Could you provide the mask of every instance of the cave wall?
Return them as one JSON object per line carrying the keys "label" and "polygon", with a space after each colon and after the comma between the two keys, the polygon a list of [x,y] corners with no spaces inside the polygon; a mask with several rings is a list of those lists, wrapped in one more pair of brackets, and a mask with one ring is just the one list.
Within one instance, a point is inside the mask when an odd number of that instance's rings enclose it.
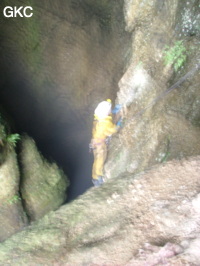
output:
{"label": "cave wall", "polygon": [[[142,265],[147,262],[153,264],[157,263],[175,265],[199,265],[199,157],[187,158],[199,154],[200,146],[199,111],[199,73],[198,69],[199,49],[199,31],[197,26],[199,22],[199,1],[195,0],[189,2],[180,0],[162,1],[124,0],[125,29],[132,35],[132,52],[124,46],[118,51],[125,64],[125,74],[120,66],[121,76],[116,102],[122,104],[124,109],[124,124],[118,135],[114,136],[110,145],[106,171],[107,182],[100,189],[91,189],[78,199],[47,215],[42,219],[0,245],[0,261],[4,264],[58,264],[63,265],[78,264],[99,265],[103,263],[111,265]],[[34,132],[40,131],[39,138],[52,140],[51,134],[46,135],[43,131],[52,129],[50,116],[57,121],[62,121],[62,112],[56,112],[50,104],[58,101],[60,107],[60,99],[69,97],[70,101],[63,102],[76,108],[72,110],[66,105],[67,117],[77,117],[76,123],[84,112],[81,108],[87,100],[72,89],[74,83],[78,89],[81,82],[71,69],[72,59],[69,66],[62,65],[61,69],[67,70],[73,78],[65,77],[62,72],[60,83],[67,81],[69,85],[69,92],[75,94],[67,96],[67,90],[60,95],[59,82],[55,83],[55,94],[53,89],[46,90],[46,84],[43,80],[43,75],[47,75],[50,80],[49,89],[53,83],[49,70],[54,80],[60,73],[56,67],[64,59],[59,47],[52,36],[53,47],[46,40],[46,47],[60,57],[57,63],[46,55],[44,56],[47,66],[43,67],[38,63],[46,52],[45,48],[38,58],[35,64],[30,64],[33,69],[30,72],[29,65],[22,66],[22,75],[16,75],[17,67],[12,60],[3,59],[5,75],[1,90],[2,99],[6,100],[6,88],[11,99],[12,93],[17,106],[26,105],[27,94],[33,99],[25,117],[36,119],[40,114],[41,124],[33,125]],[[87,82],[93,80],[90,89],[97,83],[108,79],[110,66],[113,74],[120,73],[115,71],[116,61],[111,68],[109,60],[114,55],[105,44],[108,44],[108,35],[115,39],[114,35],[121,32],[112,30],[118,25],[110,23],[109,13],[105,12],[112,1],[77,1],[70,1],[68,16],[74,28],[78,27],[77,34],[83,43],[89,43],[78,34],[87,25],[90,30],[94,29],[91,36],[96,36],[98,27],[101,38],[99,47],[105,52],[110,51],[105,59],[95,43],[94,54],[98,59],[98,65],[92,57],[90,70],[94,74],[97,69],[99,74],[96,78],[87,75]],[[187,52],[187,59],[177,72],[174,68],[174,64],[164,64],[164,53],[166,45],[173,47],[177,40],[182,40]],[[47,24],[51,25],[51,17],[59,13],[64,21],[67,8],[61,10],[60,2],[49,2],[44,6],[38,1],[37,5],[47,12],[49,20]],[[194,74],[169,94],[155,104],[151,104],[154,99],[187,74],[191,69],[195,70]],[[66,36],[72,38],[73,59],[82,58],[85,67],[85,54],[86,44],[81,53],[73,41],[75,32],[71,30],[72,34]],[[93,103],[101,98],[95,89],[87,99],[92,99],[88,116],[92,116]],[[10,34],[12,57],[19,52],[19,45],[15,46]],[[83,134],[81,127],[64,120],[63,124],[79,130]],[[84,136],[68,134],[68,143]],[[106,73],[100,67],[107,59],[109,63]],[[30,91],[19,85],[27,84],[30,76]],[[147,110],[136,118],[135,116],[144,108],[150,106]],[[90,16],[83,23],[81,13]],[[117,89],[115,81],[112,88],[116,87],[116,91],[110,91],[113,99]],[[32,124],[33,120],[25,119],[19,123],[27,123]],[[58,123],[53,135],[58,134],[58,130],[62,123]],[[7,104],[14,113],[14,106],[7,100]],[[17,79],[9,80],[11,71]],[[21,91],[7,90],[15,87],[19,87]],[[43,104],[48,94],[49,103]],[[60,32],[57,26],[53,36]],[[7,51],[5,40],[2,50]],[[28,48],[22,46],[23,55]],[[80,6],[77,18],[74,13]],[[25,72],[31,75],[23,79]],[[28,61],[32,53],[27,52]],[[125,39],[119,38],[122,45]],[[22,114],[26,108],[19,109]],[[96,8],[90,14],[91,7]],[[3,29],[1,34],[8,34]],[[76,158],[76,151],[71,158]],[[176,160],[167,163],[171,158]],[[53,98],[58,92],[58,98]],[[80,98],[83,104],[80,108]],[[17,46],[15,54],[13,48]],[[20,61],[22,65],[27,61]],[[80,67],[75,65],[76,71]],[[97,82],[100,75],[101,81]],[[105,24],[111,26],[105,28]],[[86,73],[90,74],[86,67]]]}
{"label": "cave wall", "polygon": [[[132,57],[125,73],[120,80],[118,84],[119,88],[117,95],[117,102],[121,104],[124,108],[124,124],[119,134],[114,137],[110,147],[109,158],[105,167],[105,176],[108,178],[116,178],[125,173],[134,173],[142,171],[156,164],[165,162],[172,159],[188,158],[189,156],[198,155],[200,150],[200,137],[199,118],[200,108],[199,104],[200,98],[199,87],[200,49],[199,51],[200,39],[200,21],[199,12],[200,10],[199,1],[175,1],[125,1],[124,8],[125,12],[126,30],[132,33]],[[165,62],[166,52],[176,46],[178,47],[174,55],[170,52],[168,57],[172,57],[175,61],[168,63]],[[175,56],[180,59],[180,54],[186,58],[177,70],[175,67],[176,61]],[[168,93],[167,91],[177,82],[179,83]]]}
{"label": "cave wall", "polygon": [[[15,121],[19,132],[28,132],[37,142],[40,148],[45,155],[56,160],[72,178],[70,183],[82,182],[82,187],[76,188],[83,191],[91,185],[91,168],[92,158],[88,154],[88,144],[90,140],[93,115],[93,111],[98,102],[107,98],[115,99],[118,88],[117,84],[124,71],[124,62],[128,60],[130,34],[124,31],[123,1],[118,1],[117,6],[115,1],[85,1],[73,0],[47,1],[43,2],[37,0],[33,1],[19,1],[18,5],[31,5],[35,11],[32,18],[13,18],[8,19],[1,16],[1,71],[2,75],[0,93],[1,102],[9,112]],[[8,4],[12,6],[16,5],[15,1],[1,1],[1,10]]]}
{"label": "cave wall", "polygon": [[[2,173],[1,190],[12,189],[12,178],[17,179],[17,184],[13,192],[5,195],[1,193],[2,214],[0,224],[5,228],[1,231],[0,242],[27,225],[27,215],[30,222],[40,218],[49,211],[57,209],[64,201],[73,199],[91,186],[91,169],[92,157],[88,152],[88,144],[90,140],[94,106],[99,102],[107,98],[115,99],[117,91],[117,83],[123,72],[124,63],[127,59],[129,42],[124,41],[130,38],[124,30],[123,7],[123,1],[119,1],[117,5],[112,1],[48,1],[42,2],[38,0],[32,1],[17,1],[10,0],[0,2],[1,13],[0,18],[0,54],[1,58],[0,69],[1,74],[0,85],[0,104],[7,110],[6,118],[12,126],[12,130],[19,133],[26,132],[36,140],[37,146],[24,138],[18,148],[18,159],[20,171],[14,176],[11,169],[6,174],[4,168],[12,168],[7,162],[0,166]],[[3,18],[3,7],[8,6],[32,5],[34,14],[32,18]],[[55,164],[49,164],[38,152],[38,148],[50,160],[55,160],[64,170],[70,179],[72,189],[66,192],[68,181]],[[12,119],[8,118],[8,113]],[[8,203],[13,200],[12,204]]]}
{"label": "cave wall", "polygon": [[[84,118],[84,123],[89,124],[88,119],[91,115],[89,111],[103,98],[107,97],[114,98],[117,91],[117,83],[123,72],[123,60],[127,51],[128,44],[123,42],[128,35],[124,33],[123,22],[122,1],[115,7],[112,1],[108,4],[105,0],[104,9],[99,4],[92,4],[87,0],[84,5],[81,1],[58,1],[55,3],[48,1],[44,4],[39,1],[33,1],[34,15],[31,19],[6,19],[1,17],[1,54],[2,60],[1,64],[4,72],[2,84],[2,96],[8,102],[8,97],[15,99],[16,112],[19,108],[21,115],[24,109],[28,109],[26,105],[31,104],[27,113],[24,119],[24,124],[30,123],[31,116],[40,114],[40,120],[46,125],[48,131],[48,122],[60,121],[60,123],[73,123],[76,118],[79,122]],[[31,103],[28,103],[18,96],[31,98]],[[7,5],[8,1],[1,1],[1,7]],[[15,108],[10,102],[9,106],[12,110]],[[10,5],[14,4],[14,1],[10,1]],[[104,19],[104,10],[107,12]],[[6,87],[10,89],[6,93]]]}

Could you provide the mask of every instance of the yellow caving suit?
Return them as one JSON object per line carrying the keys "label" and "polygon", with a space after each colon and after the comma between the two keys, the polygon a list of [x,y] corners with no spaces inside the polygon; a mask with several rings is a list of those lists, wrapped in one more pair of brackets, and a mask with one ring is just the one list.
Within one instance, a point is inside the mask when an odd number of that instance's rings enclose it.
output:
{"label": "yellow caving suit", "polygon": [[92,172],[92,178],[97,180],[99,176],[103,176],[103,169],[104,165],[107,155],[107,146],[105,142],[106,138],[117,132],[117,126],[112,122],[112,118],[111,116],[107,116],[106,118],[98,120],[94,120],[93,126],[92,139],[93,152],[94,156],[94,160]]}

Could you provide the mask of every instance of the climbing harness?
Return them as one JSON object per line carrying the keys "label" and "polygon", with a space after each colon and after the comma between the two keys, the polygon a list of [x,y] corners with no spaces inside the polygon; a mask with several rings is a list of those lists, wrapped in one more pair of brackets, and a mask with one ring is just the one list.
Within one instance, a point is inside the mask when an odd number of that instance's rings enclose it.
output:
{"label": "climbing harness", "polygon": [[95,142],[89,144],[89,150],[90,154],[95,148],[96,150],[96,146],[101,145],[104,141],[105,143],[108,147],[111,141],[112,137],[113,136],[110,136],[105,139],[96,139],[97,142],[93,141]]}
{"label": "climbing harness", "polygon": [[108,147],[111,141],[112,137],[112,136],[110,136],[106,138],[105,141],[105,142]]}

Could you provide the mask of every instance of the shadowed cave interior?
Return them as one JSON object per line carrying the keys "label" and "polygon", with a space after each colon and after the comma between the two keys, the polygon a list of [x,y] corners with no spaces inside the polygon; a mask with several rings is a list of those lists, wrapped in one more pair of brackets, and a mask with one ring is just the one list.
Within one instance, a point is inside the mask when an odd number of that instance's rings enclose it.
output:
{"label": "shadowed cave interior", "polygon": [[[58,1],[55,5],[48,1],[43,5],[38,1],[34,1],[34,16],[30,19],[9,19],[1,18],[1,62],[0,103],[13,121],[13,130],[19,134],[28,133],[35,140],[39,149],[46,158],[57,162],[68,176],[71,185],[68,190],[68,201],[73,200],[92,186],[91,176],[93,156],[89,152],[88,146],[91,136],[94,109],[98,102],[110,97],[114,102],[118,88],[117,84],[123,73],[128,50],[129,36],[124,29],[122,1],[116,6],[114,1],[81,1],[76,1]],[[1,6],[6,5],[3,0]]]}
{"label": "shadowed cave interior", "polygon": [[[33,98],[26,93],[26,87],[18,86],[16,87],[16,79],[13,79],[10,86],[6,86],[7,91],[1,96],[1,104],[5,110],[9,110],[8,115],[14,119],[13,126],[14,124],[13,131],[21,134],[28,133],[36,142],[38,148],[45,158],[46,158],[50,161],[54,161],[63,169],[70,181],[70,186],[67,193],[67,199],[68,201],[72,200],[92,186],[91,179],[91,173],[93,156],[88,151],[88,144],[90,140],[90,134],[89,129],[85,126],[77,119],[72,123],[65,122],[61,123],[58,121],[48,122],[48,126],[42,123],[44,119],[33,102],[34,102]],[[81,134],[82,143],[76,141],[76,137],[74,136]],[[18,105],[12,96],[17,94],[16,98],[20,99]],[[17,146],[19,153],[20,151],[20,145]],[[42,137],[40,134],[42,131]]]}

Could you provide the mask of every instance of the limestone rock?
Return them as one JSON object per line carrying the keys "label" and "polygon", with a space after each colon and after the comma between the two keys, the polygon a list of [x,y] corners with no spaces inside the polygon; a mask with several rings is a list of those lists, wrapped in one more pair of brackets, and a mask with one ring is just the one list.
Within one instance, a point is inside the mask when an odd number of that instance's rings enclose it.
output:
{"label": "limestone rock", "polygon": [[[199,206],[200,194],[200,157],[188,160],[174,161],[154,167],[148,171],[135,175],[121,176],[117,181],[113,179],[106,183],[100,188],[92,189],[75,201],[62,207],[58,210],[47,215],[39,221],[33,224],[0,245],[0,263],[4,265],[35,265],[39,264],[52,265],[142,265],[146,256],[149,265],[156,265],[155,262],[166,263],[173,265],[182,260],[190,264],[199,265],[199,242],[200,228],[199,224],[200,214]],[[175,261],[174,264],[170,264],[170,260]]]}
{"label": "limestone rock", "polygon": [[6,239],[27,225],[27,219],[26,215],[23,210],[22,204],[19,192],[19,171],[15,152],[12,148],[12,150],[7,151],[4,161],[0,166],[0,242]]}
{"label": "limestone rock", "polygon": [[[124,123],[123,127],[118,135],[114,137],[109,149],[109,153],[107,162],[105,166],[105,178],[114,178],[126,173],[136,173],[142,171],[155,164],[164,162],[168,160],[184,158],[191,156],[199,155],[200,145],[200,121],[199,117],[200,107],[199,80],[200,82],[199,69],[199,60],[200,56],[199,43],[199,34],[196,27],[199,22],[199,16],[196,11],[200,11],[199,1],[180,1],[176,0],[170,1],[147,1],[139,0],[135,1],[127,0],[125,3],[124,9],[126,24],[126,29],[132,33],[132,56],[124,74],[119,81],[119,88],[116,101],[124,107]],[[180,39],[184,45],[185,49],[186,62],[182,62],[182,65],[176,72],[172,63],[166,65],[164,60],[165,56],[166,46],[173,47]],[[168,93],[164,94],[168,90],[175,84],[183,80],[192,69],[195,73]],[[189,31],[190,27],[193,34],[185,31],[186,23]],[[186,18],[186,12],[188,15],[188,21]]]}
{"label": "limestone rock", "polygon": [[58,167],[55,163],[51,163],[47,162],[39,152],[34,141],[30,137],[26,136],[22,138],[22,149],[21,154],[22,172],[21,189],[21,193],[25,206],[28,215],[31,220],[36,220],[40,218],[50,211],[56,209],[62,205],[65,201],[67,196],[66,191],[69,184],[67,178],[62,171]]}

